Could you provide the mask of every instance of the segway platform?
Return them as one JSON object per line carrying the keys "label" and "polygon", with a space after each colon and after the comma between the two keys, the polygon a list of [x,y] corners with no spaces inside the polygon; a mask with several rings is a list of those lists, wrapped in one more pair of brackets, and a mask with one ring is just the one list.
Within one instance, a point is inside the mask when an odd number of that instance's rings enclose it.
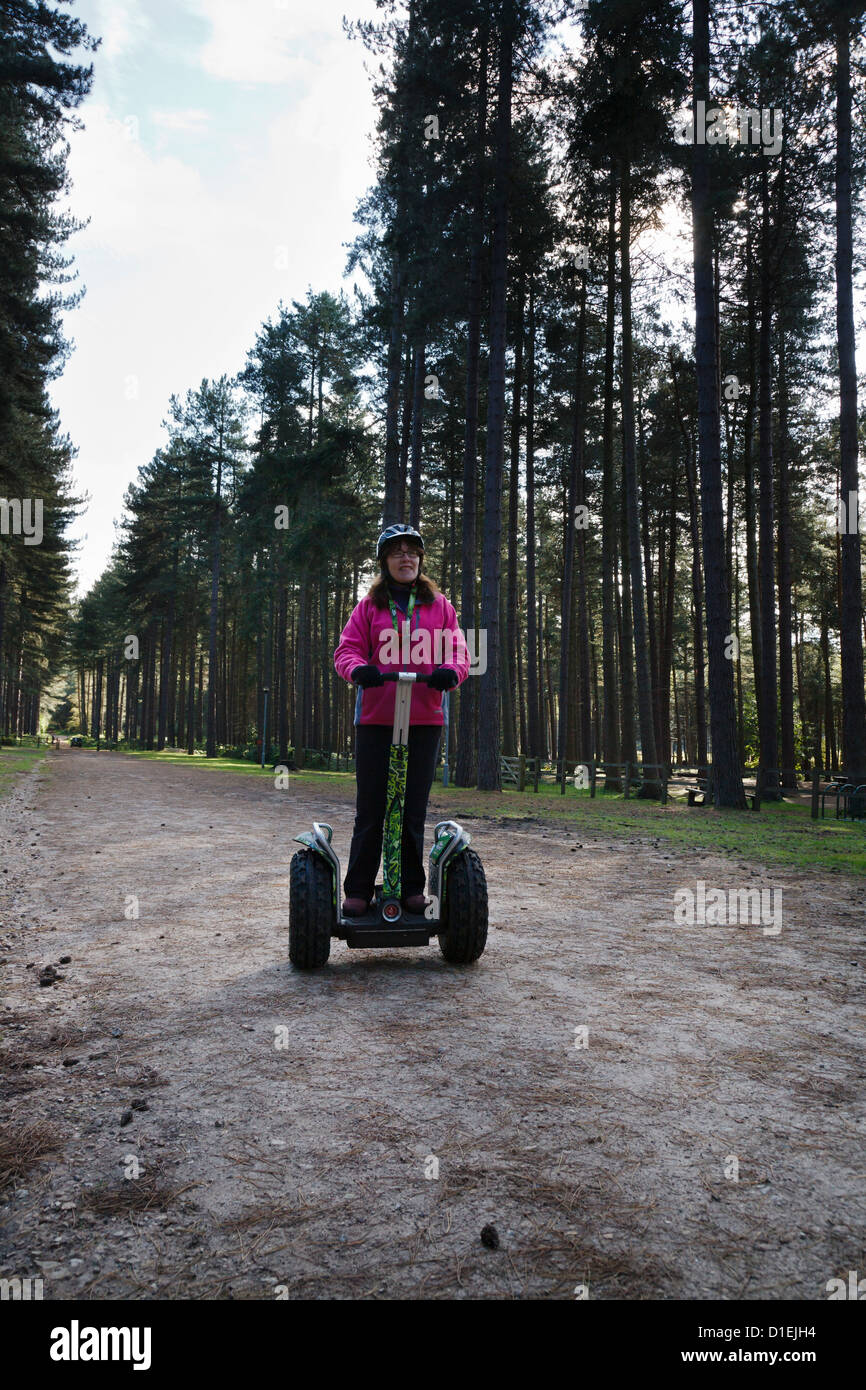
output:
{"label": "segway platform", "polygon": [[331,937],[344,940],[349,948],[425,947],[436,936],[444,958],[454,964],[467,964],[478,959],[486,946],[488,923],[487,888],[483,867],[477,852],[469,848],[470,837],[453,819],[437,823],[430,853],[427,892],[431,900],[424,914],[409,913],[401,904],[402,824],[408,754],[409,715],[412,683],[428,679],[410,672],[384,673],[384,679],[399,681],[395,704],[394,731],[390,754],[383,850],[383,884],[377,885],[370,909],[362,916],[344,916],[338,894],[342,883],[340,862],[332,845],[332,827],[315,821],[312,832],[305,831],[293,837],[305,847],[294,854],[291,862],[289,944],[290,961],[300,970],[322,967],[329,957]]}
{"label": "segway platform", "polygon": [[382,916],[382,902],[383,884],[378,884],[375,890],[375,900],[366,914],[348,917],[340,913],[337,931],[333,934],[344,941],[351,948],[410,946],[427,946],[432,938],[440,932],[439,916],[434,921],[421,914],[414,914],[402,909],[399,921],[392,925]]}

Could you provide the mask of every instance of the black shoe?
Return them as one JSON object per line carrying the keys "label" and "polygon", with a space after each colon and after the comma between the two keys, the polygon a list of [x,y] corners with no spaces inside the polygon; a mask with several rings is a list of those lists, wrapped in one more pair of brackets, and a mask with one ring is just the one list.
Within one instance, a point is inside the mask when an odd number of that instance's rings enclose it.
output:
{"label": "black shoe", "polygon": [[359,917],[365,915],[369,910],[371,905],[364,898],[348,897],[343,901],[342,908],[342,912],[344,916],[355,916]]}
{"label": "black shoe", "polygon": [[405,911],[415,915],[423,915],[428,904],[428,900],[423,893],[419,893],[406,897],[400,901]]}

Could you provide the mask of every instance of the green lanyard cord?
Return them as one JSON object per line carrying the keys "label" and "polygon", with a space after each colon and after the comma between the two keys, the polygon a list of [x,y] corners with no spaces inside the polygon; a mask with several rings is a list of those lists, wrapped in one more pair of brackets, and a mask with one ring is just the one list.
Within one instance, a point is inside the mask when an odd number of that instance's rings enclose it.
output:
{"label": "green lanyard cord", "polygon": [[[410,595],[407,608],[406,619],[410,625],[410,634],[411,632],[411,620],[416,598],[416,594],[414,586]],[[397,612],[392,595],[389,593],[388,597],[393,626],[399,637],[399,629],[397,617]],[[415,626],[417,631],[418,623],[417,619]]]}
{"label": "green lanyard cord", "polygon": [[[411,635],[411,621],[416,599],[416,592],[413,584],[407,607],[406,620],[409,624]],[[388,597],[393,625],[399,639],[400,633],[397,617],[397,612],[392,595],[389,593]],[[418,626],[418,620],[416,617],[415,629],[417,630]]]}

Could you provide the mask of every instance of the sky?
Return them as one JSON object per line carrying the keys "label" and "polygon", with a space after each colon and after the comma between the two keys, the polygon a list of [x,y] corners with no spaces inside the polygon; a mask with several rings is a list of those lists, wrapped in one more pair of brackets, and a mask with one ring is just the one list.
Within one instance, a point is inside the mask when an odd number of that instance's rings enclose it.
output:
{"label": "sky", "polygon": [[379,61],[343,32],[342,20],[377,16],[374,0],[77,0],[72,10],[103,43],[94,55],[93,87],[79,111],[85,129],[69,133],[70,211],[90,223],[66,243],[86,296],[63,320],[74,351],[50,391],[63,428],[79,451],[73,470],[78,493],[89,499],[70,535],[80,542],[76,562],[81,593],[99,577],[110,555],[126,488],[165,440],[169,397],[240,368],[262,322],[275,314],[279,300],[303,299],[308,289],[352,292],[353,279],[343,280],[356,203],[374,180],[371,137],[375,122],[371,75]]}

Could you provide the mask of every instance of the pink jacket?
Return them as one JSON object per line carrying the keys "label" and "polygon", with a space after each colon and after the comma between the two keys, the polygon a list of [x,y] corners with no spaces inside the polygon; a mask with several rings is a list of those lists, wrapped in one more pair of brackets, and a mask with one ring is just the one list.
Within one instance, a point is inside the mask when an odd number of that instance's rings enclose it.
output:
{"label": "pink jacket", "polygon": [[[405,670],[426,676],[442,665],[456,670],[460,684],[466,679],[470,668],[469,652],[452,605],[441,593],[430,603],[416,603],[411,620],[411,635],[407,630],[407,619],[398,609],[399,635],[395,632],[389,608],[379,609],[367,595],[359,601],[344,628],[334,656],[335,670],[345,680],[351,683],[352,671],[360,665],[374,664],[382,671]],[[393,725],[396,688],[396,682],[388,682],[382,687],[358,688],[354,723]],[[443,725],[442,693],[423,684],[413,687],[410,712],[410,724]]]}

